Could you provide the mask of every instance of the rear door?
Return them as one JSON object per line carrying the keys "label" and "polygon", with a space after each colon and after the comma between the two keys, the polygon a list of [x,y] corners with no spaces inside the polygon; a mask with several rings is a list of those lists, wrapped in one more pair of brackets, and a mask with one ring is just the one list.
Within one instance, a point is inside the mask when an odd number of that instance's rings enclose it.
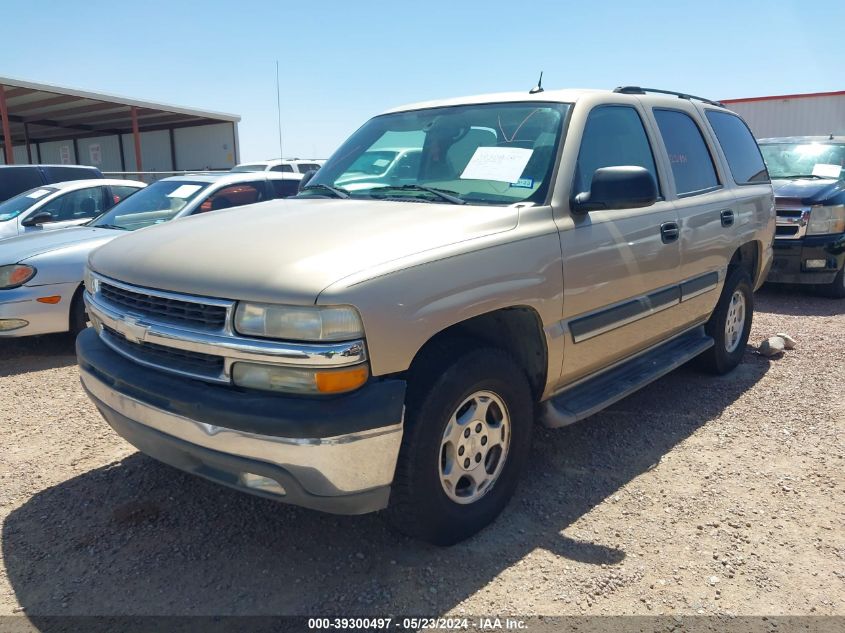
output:
{"label": "rear door", "polygon": [[725,175],[719,170],[715,150],[699,123],[699,117],[694,105],[681,99],[671,107],[654,107],[651,112],[661,140],[659,147],[671,169],[671,177],[667,194],[675,205],[680,226],[680,251],[681,255],[680,280],[681,295],[678,316],[686,323],[702,319],[707,316],[715,305],[726,265],[726,254],[734,240],[734,197],[729,187],[725,186]]}

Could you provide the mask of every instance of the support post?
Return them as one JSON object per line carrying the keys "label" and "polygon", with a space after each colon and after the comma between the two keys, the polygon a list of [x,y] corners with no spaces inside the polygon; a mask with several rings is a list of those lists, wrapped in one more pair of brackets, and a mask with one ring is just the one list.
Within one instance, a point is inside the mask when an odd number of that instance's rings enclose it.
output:
{"label": "support post", "polygon": [[140,136],[137,112],[137,107],[132,105],[131,110],[132,129],[134,144],[136,169],[139,173],[143,171],[141,152]]}
{"label": "support post", "polygon": [[2,120],[2,128],[4,140],[5,156],[5,161],[8,166],[14,164],[13,144],[12,140],[6,100],[5,95],[5,87],[0,84],[0,120]]}
{"label": "support post", "polygon": [[79,153],[78,143],[76,138],[73,138],[74,161],[74,164],[78,165],[80,164]]}
{"label": "support post", "polygon": [[31,146],[28,131],[28,124],[24,121],[23,125],[25,144],[26,144],[27,160],[29,164],[33,164]]}
{"label": "support post", "polygon": [[119,148],[120,156],[121,171],[126,173],[126,166],[125,153],[123,139],[123,134],[118,132],[117,136]]}
{"label": "support post", "polygon": [[177,172],[177,158],[175,146],[175,137],[174,130],[172,127],[168,129],[169,135],[170,150],[171,160],[171,167],[172,171]]}

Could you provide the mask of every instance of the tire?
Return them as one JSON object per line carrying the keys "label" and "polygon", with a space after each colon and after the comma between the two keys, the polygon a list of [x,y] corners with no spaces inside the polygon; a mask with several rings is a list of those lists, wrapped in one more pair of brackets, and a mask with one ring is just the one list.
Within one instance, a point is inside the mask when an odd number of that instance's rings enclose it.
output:
{"label": "tire", "polygon": [[753,291],[749,274],[744,270],[739,268],[729,269],[720,300],[705,327],[706,333],[714,339],[715,345],[701,355],[700,360],[703,368],[712,373],[721,375],[730,372],[741,362],[749,336],[753,317]]}
{"label": "tire", "polygon": [[506,352],[493,348],[466,348],[460,344],[441,348],[420,361],[417,369],[411,372],[406,403],[405,430],[387,512],[388,521],[403,534],[437,545],[451,545],[472,536],[494,520],[505,506],[514,492],[521,469],[529,454],[533,427],[533,400],[526,374]]}
{"label": "tire", "polygon": [[76,291],[72,299],[69,316],[69,333],[74,337],[88,327],[88,316],[86,312],[83,297],[83,289],[81,288]]}
{"label": "tire", "polygon": [[837,299],[845,298],[845,267],[844,265],[830,284],[822,287],[822,293],[826,296]]}

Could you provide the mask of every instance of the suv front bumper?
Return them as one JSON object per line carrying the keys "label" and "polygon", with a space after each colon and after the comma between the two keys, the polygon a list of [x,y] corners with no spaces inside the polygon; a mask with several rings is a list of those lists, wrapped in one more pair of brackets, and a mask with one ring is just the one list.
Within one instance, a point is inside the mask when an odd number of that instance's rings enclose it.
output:
{"label": "suv front bumper", "polygon": [[[767,278],[767,282],[782,283],[813,284],[827,284],[832,283],[838,272],[845,264],[845,234],[832,234],[834,235],[808,236],[798,239],[775,239],[773,247],[774,251],[773,264]],[[825,260],[826,264],[824,268],[807,268],[806,264],[807,260]]]}
{"label": "suv front bumper", "polygon": [[76,339],[82,384],[108,423],[125,439],[146,454],[172,466],[243,491],[318,510],[342,514],[360,514],[381,509],[387,505],[402,436],[405,383],[399,380],[374,381],[354,393],[328,399],[294,398],[207,384],[199,381],[170,375],[138,365],[114,352],[104,344],[90,327]]}

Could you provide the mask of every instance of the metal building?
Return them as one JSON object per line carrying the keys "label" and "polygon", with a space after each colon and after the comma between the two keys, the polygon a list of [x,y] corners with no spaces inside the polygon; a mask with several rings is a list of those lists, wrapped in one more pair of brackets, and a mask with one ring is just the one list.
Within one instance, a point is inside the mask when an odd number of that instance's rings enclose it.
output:
{"label": "metal building", "polygon": [[758,97],[721,100],[727,107],[741,115],[746,121],[757,138],[812,135],[845,135],[845,91]]}
{"label": "metal building", "polygon": [[143,173],[148,181],[173,172],[229,169],[239,162],[237,115],[203,111],[0,77],[0,128],[3,150],[0,154],[0,164],[48,163],[93,165],[108,173],[121,173],[133,177]]}

